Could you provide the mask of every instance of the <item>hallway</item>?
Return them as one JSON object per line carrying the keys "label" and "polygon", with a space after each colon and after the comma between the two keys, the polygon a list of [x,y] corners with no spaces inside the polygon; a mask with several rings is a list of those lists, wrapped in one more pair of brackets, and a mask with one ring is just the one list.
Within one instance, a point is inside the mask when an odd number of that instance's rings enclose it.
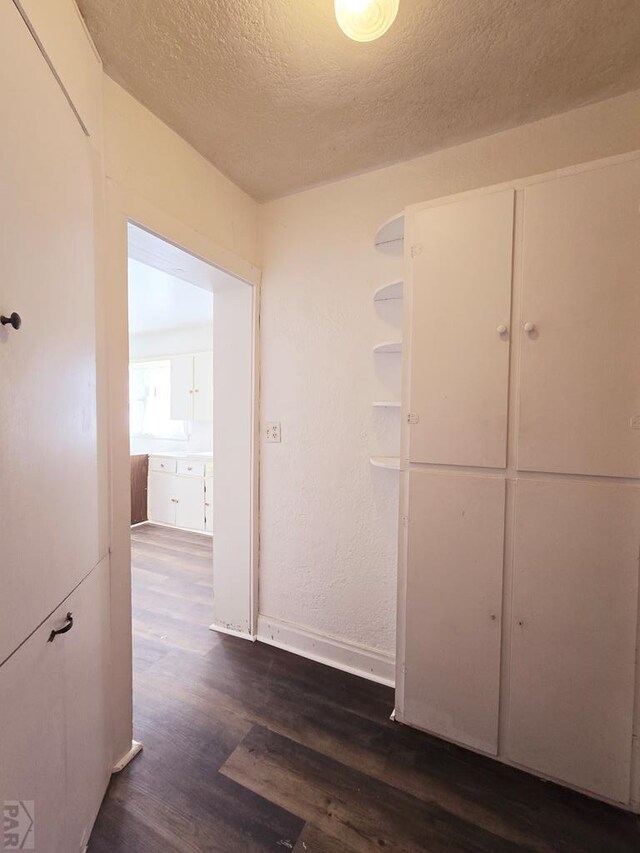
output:
{"label": "hallway", "polygon": [[393,700],[392,690],[261,644],[254,644],[208,631],[211,608],[211,540],[204,536],[146,524],[132,530],[135,667],[135,736],[144,743],[144,751],[120,775],[113,777],[89,844],[89,853],[245,853],[294,850],[299,853],[354,853],[358,851],[510,851],[514,850],[633,851],[640,846],[640,826],[636,818],[389,721]]}

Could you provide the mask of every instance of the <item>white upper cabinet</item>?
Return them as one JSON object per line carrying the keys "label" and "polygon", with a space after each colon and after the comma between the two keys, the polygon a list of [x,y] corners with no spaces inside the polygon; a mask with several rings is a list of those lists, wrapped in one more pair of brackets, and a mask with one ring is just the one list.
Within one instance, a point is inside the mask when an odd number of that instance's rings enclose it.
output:
{"label": "white upper cabinet", "polygon": [[213,422],[213,352],[204,352],[195,354],[193,371],[194,381],[193,420],[201,422]]}
{"label": "white upper cabinet", "polygon": [[404,689],[400,719],[438,735],[492,754],[497,754],[505,498],[505,482],[503,477],[457,473],[453,474],[411,469],[409,477],[409,544],[407,558]]}
{"label": "white upper cabinet", "polygon": [[533,185],[525,190],[523,265],[523,300],[519,331],[521,347],[518,467],[524,470],[632,477],[640,475],[640,161],[635,160]]}
{"label": "white upper cabinet", "polygon": [[640,487],[602,482],[519,479],[516,488],[509,714],[506,752],[512,760],[559,780],[622,803],[629,799],[629,789],[634,698],[638,587],[638,554],[640,543]]}
{"label": "white upper cabinet", "polygon": [[194,376],[194,360],[191,354],[171,357],[171,420],[193,421],[193,398]]}
{"label": "white upper cabinet", "polygon": [[411,300],[409,409],[412,416],[409,443],[410,462],[503,468],[506,463],[506,445],[514,208],[514,191],[509,189],[421,210],[415,214],[410,261]]}
{"label": "white upper cabinet", "polygon": [[213,353],[209,351],[190,355],[175,356],[171,358],[171,419],[176,420],[210,422],[213,418]]}
{"label": "white upper cabinet", "polygon": [[22,327],[0,326],[0,458],[2,462],[2,488],[0,492],[0,540],[2,544],[2,593],[0,597],[0,661],[4,660],[98,562],[98,477],[97,468],[94,225],[93,175],[90,144],[13,2],[0,4],[0,87],[3,117],[0,138],[1,204],[0,223],[0,315],[20,314]]}

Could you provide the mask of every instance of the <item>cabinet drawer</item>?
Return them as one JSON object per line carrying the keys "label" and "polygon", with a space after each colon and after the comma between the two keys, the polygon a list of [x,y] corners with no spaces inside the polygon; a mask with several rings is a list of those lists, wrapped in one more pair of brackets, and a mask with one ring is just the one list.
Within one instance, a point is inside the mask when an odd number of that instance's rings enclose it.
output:
{"label": "cabinet drawer", "polygon": [[205,464],[200,462],[186,461],[178,461],[177,466],[177,473],[180,474],[190,476],[201,477],[205,477]]}
{"label": "cabinet drawer", "polygon": [[163,471],[169,473],[176,473],[176,461],[177,460],[163,457],[155,457],[151,456],[149,462],[150,471]]}

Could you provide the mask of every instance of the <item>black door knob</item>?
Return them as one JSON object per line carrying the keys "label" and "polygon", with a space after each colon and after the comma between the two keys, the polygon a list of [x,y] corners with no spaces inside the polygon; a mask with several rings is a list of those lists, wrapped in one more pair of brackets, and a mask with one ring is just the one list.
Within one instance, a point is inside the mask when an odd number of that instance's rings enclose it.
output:
{"label": "black door knob", "polygon": [[3,325],[11,325],[16,331],[20,328],[22,323],[21,318],[19,314],[14,311],[9,317],[3,316],[5,315],[0,316],[0,323]]}

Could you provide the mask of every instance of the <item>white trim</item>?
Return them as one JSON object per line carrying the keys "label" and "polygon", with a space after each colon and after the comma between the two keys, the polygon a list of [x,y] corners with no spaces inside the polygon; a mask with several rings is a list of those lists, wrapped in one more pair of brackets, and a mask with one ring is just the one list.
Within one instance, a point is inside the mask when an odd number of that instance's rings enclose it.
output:
{"label": "white trim", "polygon": [[233,629],[213,623],[209,626],[209,630],[240,638],[248,641],[255,642],[256,638],[255,634],[252,634]]}
{"label": "white trim", "polygon": [[126,767],[143,749],[142,743],[133,740],[130,750],[116,762],[111,773],[118,773]]}
{"label": "white trim", "polygon": [[257,626],[257,637],[259,641],[375,682],[394,687],[395,657],[391,654],[312,631],[302,626],[265,616],[259,614]]}
{"label": "white trim", "polygon": [[[129,359],[127,302],[128,280],[128,224],[133,223],[164,241],[213,266],[251,287],[253,316],[253,358],[252,397],[254,426],[251,450],[252,484],[251,511],[252,534],[248,604],[250,625],[254,626],[257,610],[258,542],[259,519],[258,515],[259,413],[259,334],[258,309],[261,272],[258,267],[141,197],[128,191],[107,174],[105,182],[105,242],[101,249],[105,272],[101,284],[100,296],[107,320],[104,342],[108,375],[106,409],[108,413],[110,518],[111,576],[112,708],[114,754],[118,755],[132,741],[133,727],[132,697],[133,693],[130,538],[130,457],[128,427],[124,431],[121,413],[128,404],[127,388]],[[207,531],[195,531],[207,535]]]}

